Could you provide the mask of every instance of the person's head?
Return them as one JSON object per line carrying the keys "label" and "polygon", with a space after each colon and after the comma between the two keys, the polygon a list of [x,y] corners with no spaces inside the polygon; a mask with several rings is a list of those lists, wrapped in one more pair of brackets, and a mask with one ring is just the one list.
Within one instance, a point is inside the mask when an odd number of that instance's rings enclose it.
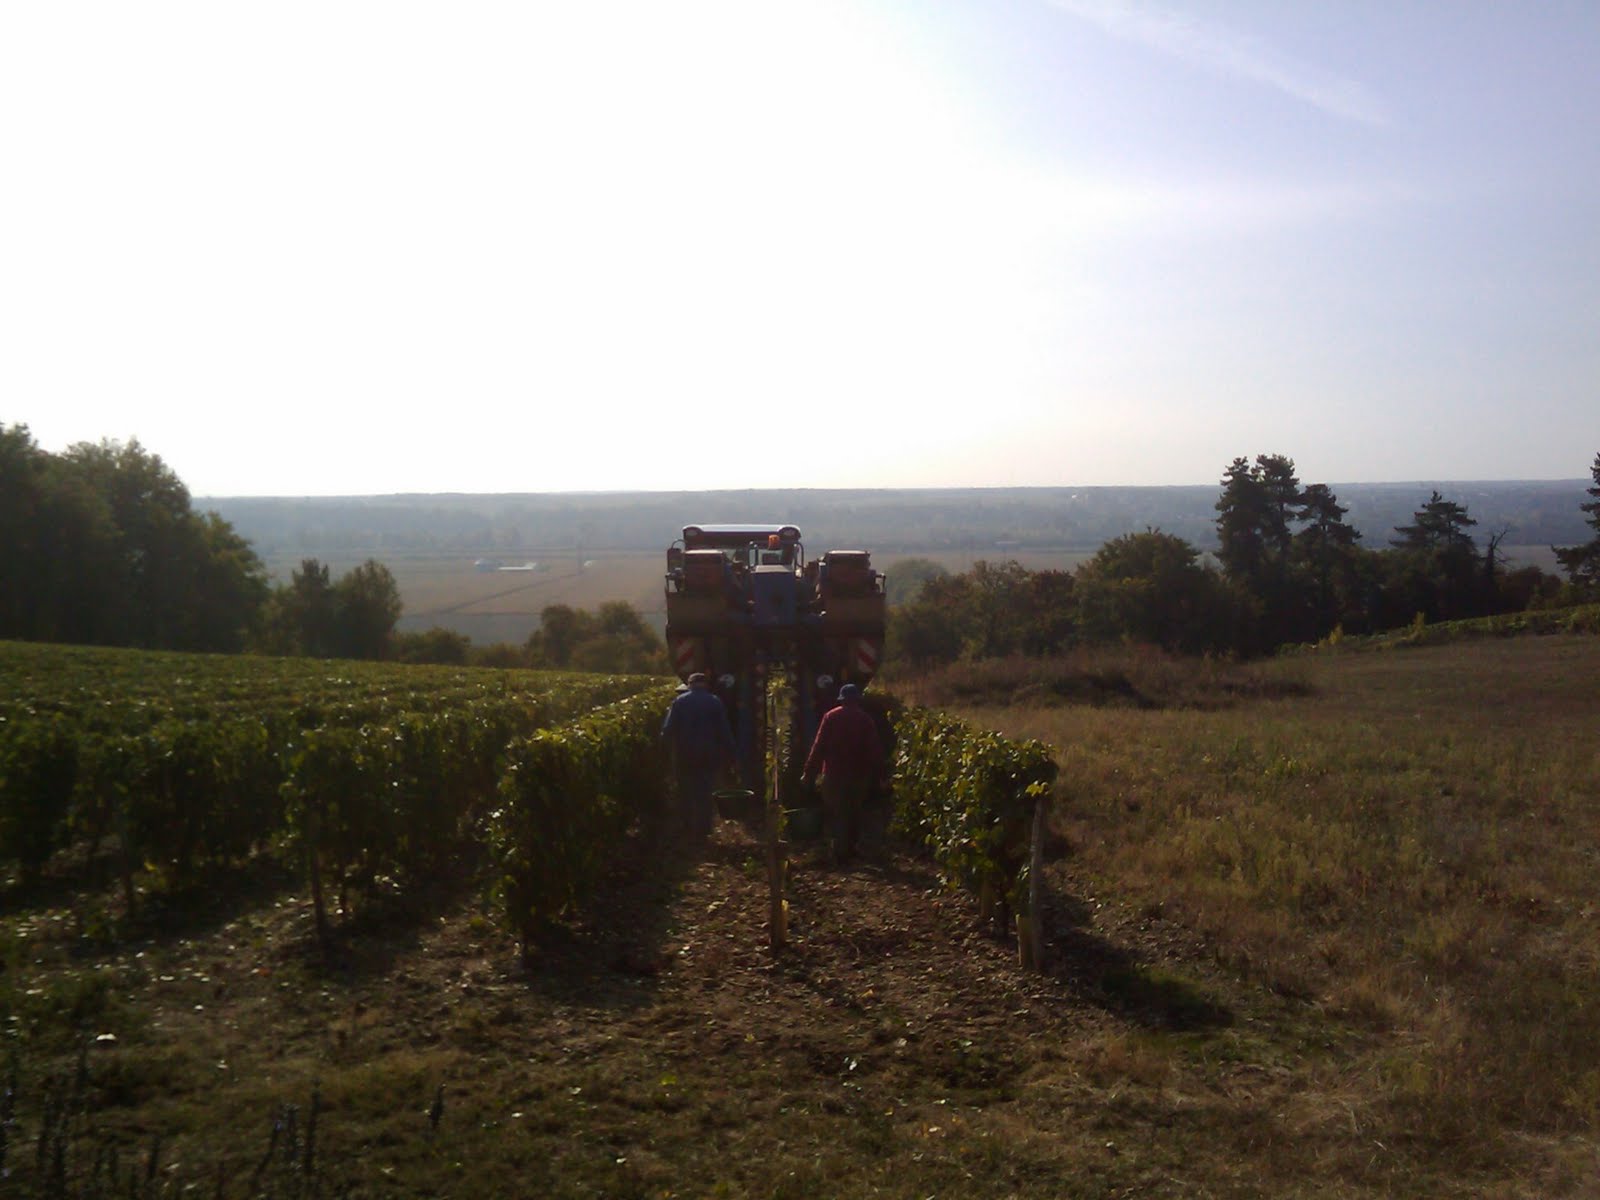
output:
{"label": "person's head", "polygon": [[705,689],[708,685],[708,677],[702,672],[696,672],[689,675],[687,679],[687,683],[691,688],[700,689]]}
{"label": "person's head", "polygon": [[851,683],[847,683],[840,688],[838,695],[839,704],[855,705],[860,703],[862,694],[858,685]]}

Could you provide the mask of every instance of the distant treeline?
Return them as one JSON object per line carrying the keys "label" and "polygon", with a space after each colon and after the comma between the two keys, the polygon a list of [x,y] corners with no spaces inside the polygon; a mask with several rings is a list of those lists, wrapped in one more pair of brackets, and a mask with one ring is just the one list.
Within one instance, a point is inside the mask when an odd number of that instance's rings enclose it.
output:
{"label": "distant treeline", "polygon": [[1199,547],[1179,536],[1153,528],[1112,538],[1075,571],[1029,571],[1014,562],[981,563],[961,575],[948,575],[931,562],[903,561],[894,571],[923,581],[914,599],[891,610],[889,661],[916,667],[1018,654],[1034,656],[1057,653],[1081,644],[1136,641],[1180,652],[1260,654],[1287,643],[1318,641],[1335,633],[1372,633],[1409,624],[1495,614],[1600,599],[1600,455],[1596,456],[1589,502],[1574,505],[1594,535],[1586,543],[1556,550],[1567,580],[1530,566],[1507,569],[1499,550],[1506,529],[1484,531],[1481,546],[1472,531],[1478,524],[1466,505],[1433,490],[1407,522],[1394,526],[1385,546],[1366,547],[1335,492],[1325,484],[1301,485],[1292,459],[1279,454],[1235,459],[1226,469],[1214,508],[1215,567],[1205,562]]}
{"label": "distant treeline", "polygon": [[[659,551],[688,523],[774,521],[799,525],[812,556],[829,548],[860,547],[885,555],[956,552],[1001,556],[1032,550],[1090,551],[1120,535],[1155,526],[1208,550],[1215,549],[1214,488],[1207,486],[950,489],[792,489],[536,495],[413,495],[330,498],[216,498],[208,501],[272,564],[310,556],[345,561],[372,555],[392,561],[399,556],[537,556],[554,553]],[[1337,490],[1353,524],[1371,530],[1399,525],[1433,486],[1470,506],[1485,528],[1510,530],[1507,545],[1542,546],[1571,542],[1582,535],[1576,507],[1584,485],[1570,481],[1405,484],[1341,483]]]}
{"label": "distant treeline", "polygon": [[306,560],[287,585],[273,589],[254,547],[215,512],[195,512],[188,490],[162,460],[135,442],[79,443],[56,455],[39,449],[26,425],[0,426],[0,638],[199,651],[244,651],[363,658],[386,657],[401,606],[394,578],[384,565],[370,560],[335,581],[316,559]]}
{"label": "distant treeline", "polygon": [[[1262,455],[1228,465],[1210,529],[1217,566],[1208,565],[1195,542],[1155,527],[1111,537],[1077,571],[1029,571],[1014,563],[985,563],[954,577],[931,563],[902,562],[890,570],[896,590],[922,579],[921,593],[892,609],[890,653],[902,663],[927,664],[1018,653],[1042,655],[1079,643],[1136,640],[1180,651],[1266,652],[1283,643],[1318,640],[1336,630],[1364,634],[1411,623],[1499,613],[1600,598],[1600,455],[1586,503],[1577,489],[1565,527],[1592,536],[1556,552],[1567,581],[1528,566],[1509,570],[1500,549],[1511,527],[1482,527],[1463,501],[1433,492],[1379,549],[1366,546],[1339,498],[1327,484],[1301,485],[1287,456]],[[525,643],[478,647],[445,629],[395,636],[401,604],[394,576],[372,559],[336,579],[316,557],[303,558],[287,583],[273,587],[252,543],[216,512],[196,512],[187,489],[161,459],[134,442],[79,443],[56,455],[39,449],[26,426],[0,426],[0,638],[163,648],[574,668],[591,671],[664,671],[665,648],[634,609],[618,601],[589,614],[560,604],[545,609],[541,627]],[[527,497],[528,504],[604,505],[621,522],[647,521],[657,547],[689,513],[742,520],[777,505],[792,519],[826,496],[835,520],[854,510],[867,530],[886,513],[938,502],[981,513],[987,503],[1039,506],[1045,491],[990,493],[703,493],[652,497],[638,514],[606,497]],[[871,545],[869,534],[847,523],[837,541]],[[594,535],[577,516],[576,535]]]}
{"label": "distant treeline", "polygon": [[632,606],[623,601],[611,601],[592,613],[563,604],[550,604],[541,611],[539,628],[522,644],[502,642],[475,646],[467,635],[443,627],[398,634],[395,639],[395,657],[406,662],[581,671],[586,673],[667,674],[671,672],[664,641]]}

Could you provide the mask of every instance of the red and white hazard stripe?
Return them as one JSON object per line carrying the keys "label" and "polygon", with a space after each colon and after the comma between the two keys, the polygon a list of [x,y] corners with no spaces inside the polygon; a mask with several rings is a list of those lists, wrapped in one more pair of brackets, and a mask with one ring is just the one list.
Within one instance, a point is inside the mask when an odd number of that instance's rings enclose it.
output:
{"label": "red and white hazard stripe", "polygon": [[857,673],[868,676],[875,674],[881,658],[881,642],[870,638],[858,638],[853,640],[852,655],[852,666]]}
{"label": "red and white hazard stripe", "polygon": [[674,638],[672,646],[672,659],[675,670],[681,677],[692,673],[696,665],[698,646],[697,640],[692,638]]}

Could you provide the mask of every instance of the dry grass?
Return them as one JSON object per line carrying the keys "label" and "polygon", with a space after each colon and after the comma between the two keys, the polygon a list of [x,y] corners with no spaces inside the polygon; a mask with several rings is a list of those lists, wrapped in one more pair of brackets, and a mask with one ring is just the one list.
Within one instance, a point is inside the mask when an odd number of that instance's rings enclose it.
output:
{"label": "dry grass", "polygon": [[999,706],[1033,709],[1079,706],[1150,709],[1219,709],[1250,701],[1308,694],[1308,671],[1297,663],[1240,663],[1230,659],[1180,657],[1151,646],[1084,646],[1067,653],[1045,657],[1020,656],[956,664],[913,675],[894,672],[892,665],[885,682],[904,700],[933,707]]}
{"label": "dry grass", "polygon": [[[1600,1126],[1600,991],[1593,986],[1600,944],[1595,925],[1600,851],[1600,645],[1593,638],[1547,638],[1451,646],[1293,667],[1316,695],[1226,711],[989,710],[975,715],[1010,733],[1043,738],[1062,748],[1065,832],[1077,852],[1076,868],[1128,906],[1157,906],[1166,920],[1197,936],[1220,966],[1325,1016],[1331,1028],[1360,1034],[1360,1048],[1296,1097],[1296,1120],[1312,1128],[1346,1123],[1421,1160],[1486,1169],[1509,1160],[1565,1178],[1561,1148]],[[1583,1180],[1600,1183],[1592,1158]]]}

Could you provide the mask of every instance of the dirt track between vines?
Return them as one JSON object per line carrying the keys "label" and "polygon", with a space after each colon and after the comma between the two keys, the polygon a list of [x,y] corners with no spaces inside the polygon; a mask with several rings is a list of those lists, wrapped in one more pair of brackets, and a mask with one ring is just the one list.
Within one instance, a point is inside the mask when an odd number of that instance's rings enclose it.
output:
{"label": "dirt track between vines", "polygon": [[[1207,998],[1150,984],[1143,966],[1195,950],[1153,918],[1124,913],[1074,892],[1065,861],[1053,864],[1046,973],[1022,973],[1013,942],[979,921],[972,897],[942,888],[930,862],[873,832],[859,861],[836,867],[805,843],[792,856],[790,944],[774,953],[766,938],[767,889],[759,840],[746,827],[723,821],[709,843],[629,841],[580,921],[552,932],[525,966],[489,912],[461,899],[425,916],[356,912],[326,956],[317,947],[304,894],[241,895],[185,932],[119,948],[108,966],[130,985],[129,1008],[103,1018],[119,1041],[93,1055],[98,1127],[128,1146],[161,1134],[174,1170],[243,1172],[260,1156],[272,1115],[320,1090],[319,1164],[330,1184],[408,1195],[1051,1195],[1112,1193],[1118,1188],[1165,1191],[1186,1124],[1215,1125],[1259,1079],[1239,1072],[1222,1091],[1195,1079],[1174,1094],[1168,1060],[1139,1050],[1141,1032],[1222,1028],[1233,1015]],[[1128,1157],[1118,1148],[1133,1137],[1168,1149]]]}

